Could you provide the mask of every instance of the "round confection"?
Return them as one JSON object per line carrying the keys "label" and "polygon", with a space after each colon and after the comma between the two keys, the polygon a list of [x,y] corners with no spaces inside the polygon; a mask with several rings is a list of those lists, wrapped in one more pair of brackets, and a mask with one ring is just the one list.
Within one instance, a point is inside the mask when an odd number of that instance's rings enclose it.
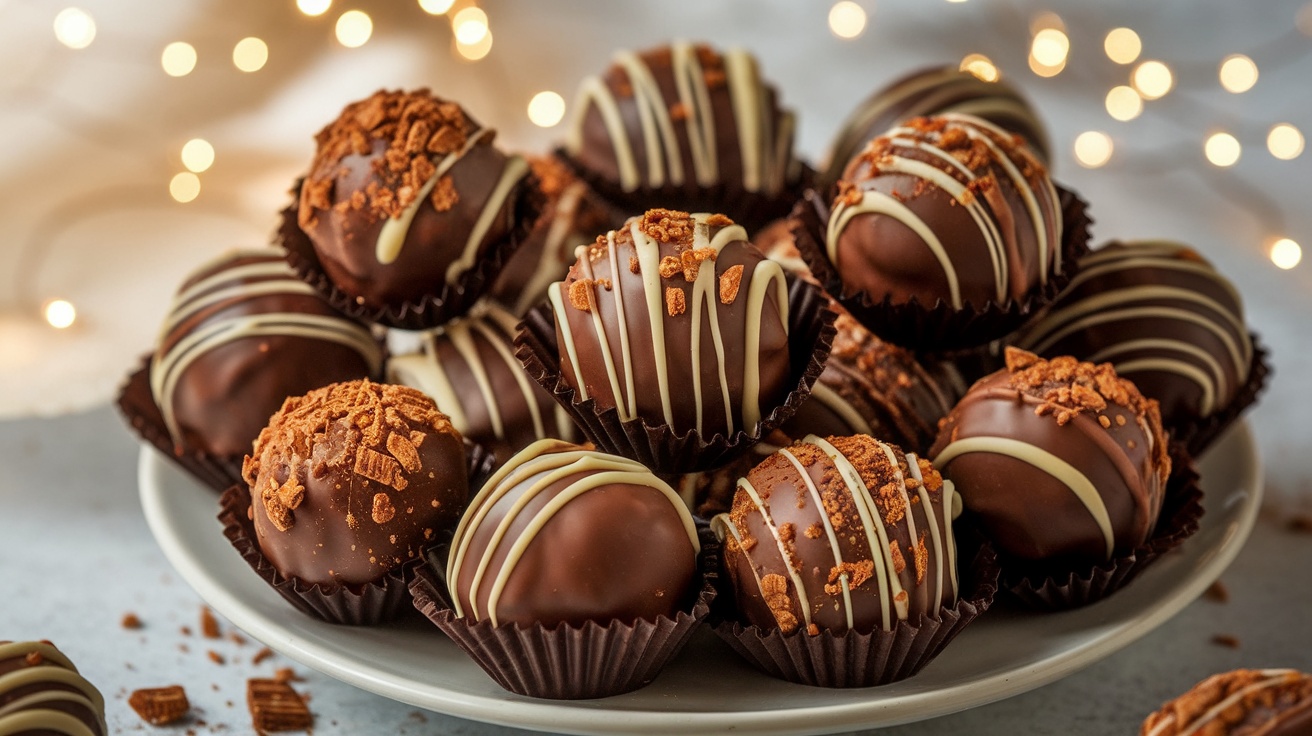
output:
{"label": "round confection", "polygon": [[584,80],[578,90],[566,145],[567,155],[584,170],[627,193],[644,188],[681,187],[692,194],[716,186],[755,193],[778,194],[795,179],[800,169],[792,151],[795,122],[793,114],[779,107],[775,89],[761,78],[755,57],[739,48],[721,53],[705,45],[676,43],[641,52],[619,51],[604,74]]}
{"label": "round confection", "polygon": [[476,123],[460,106],[421,89],[414,92],[382,91],[346,107],[339,117],[316,135],[316,156],[301,189],[298,222],[311,241],[322,268],[337,287],[361,303],[375,308],[415,302],[440,290],[440,285],[460,285],[462,276],[512,233],[515,226],[515,208],[531,169],[523,158],[503,153],[492,144],[495,132]]}
{"label": "round confection", "polygon": [[1057,192],[1040,161],[1014,137],[982,119],[949,113],[931,118],[914,118],[874,139],[847,167],[832,207],[826,234],[827,254],[842,279],[843,296],[865,291],[871,302],[916,303],[930,309],[941,303],[959,311],[1018,300],[1048,281],[1061,267],[1062,214]]}
{"label": "round confection", "polygon": [[786,633],[891,630],[899,621],[918,622],[922,616],[937,619],[941,607],[955,604],[957,593],[956,551],[951,522],[958,508],[952,488],[927,461],[867,435],[822,438],[812,435],[768,457],[739,481],[731,512],[715,517],[712,524],[724,542],[724,565],[739,611],[749,624]]}
{"label": "round confection", "polygon": [[1181,696],[1167,703],[1143,722],[1140,736],[1186,736],[1193,734],[1212,736],[1238,736],[1245,734],[1268,736],[1301,736],[1312,732],[1312,675],[1286,669],[1251,670],[1242,669],[1210,676]]}
{"label": "round confection", "polygon": [[338,313],[310,287],[298,280],[279,252],[271,248],[233,250],[198,268],[183,283],[163,324],[150,368],[151,391],[176,448],[201,451],[220,456],[241,458],[287,396],[298,395],[330,383],[378,375],[382,366],[382,348],[366,327]]}
{"label": "round confection", "polygon": [[826,184],[837,181],[850,161],[874,138],[908,119],[950,113],[970,114],[986,120],[1011,133],[1022,137],[1040,160],[1047,161],[1049,146],[1045,127],[1035,111],[1019,90],[1003,79],[987,81],[955,66],[942,66],[921,69],[908,74],[877,91],[859,105],[842,124],[831,146],[828,163],[821,177]]}
{"label": "round confection", "polygon": [[578,432],[565,410],[528,376],[515,356],[514,338],[518,320],[500,307],[486,301],[470,315],[421,334],[421,352],[391,357],[386,368],[389,382],[413,387],[428,395],[462,435],[492,451],[501,462],[539,438],[575,439]]}
{"label": "round confection", "polygon": [[936,438],[938,422],[952,409],[955,396],[907,350],[881,340],[845,312],[840,312],[835,322],[836,331],[829,358],[808,399],[780,429],[791,437],[864,434],[879,437],[899,446],[923,453]]}
{"label": "round confection", "polygon": [[270,563],[284,576],[313,584],[354,586],[380,581],[388,572],[415,558],[456,523],[469,495],[463,438],[426,395],[408,387],[374,383],[364,380],[334,384],[288,400],[260,434],[242,469],[251,490],[253,517],[258,544]]}
{"label": "round confection", "polygon": [[1241,299],[1232,284],[1191,248],[1171,241],[1112,242],[1082,259],[1070,284],[1036,323],[1026,329],[1016,344],[1044,356],[1069,355],[1092,362],[1112,362],[1118,374],[1133,381],[1144,394],[1159,401],[1166,426],[1173,427],[1203,419],[1227,407],[1247,380],[1254,350],[1245,323]]}
{"label": "round confection", "polygon": [[50,642],[22,642],[0,641],[0,734],[12,734],[16,736],[104,736],[109,733],[105,719],[104,699],[97,688],[80,675],[74,664]]}
{"label": "round confection", "polygon": [[1045,360],[1023,351],[1008,347],[1005,368],[976,382],[945,420],[930,454],[936,467],[954,483],[966,509],[979,519],[999,550],[1022,560],[1102,561],[1130,551],[1147,540],[1156,524],[1171,467],[1156,401],[1144,397],[1131,382],[1118,376],[1109,364],[1082,363],[1068,356]]}
{"label": "round confection", "polygon": [[579,251],[566,280],[553,285],[549,295],[555,314],[563,380],[577,392],[576,401],[595,400],[598,409],[616,409],[622,422],[640,418],[650,426],[670,425],[679,435],[695,429],[702,437],[751,429],[787,395],[790,371],[787,286],[781,266],[765,258],[748,242],[744,229],[722,215],[690,214],[667,210],[651,210]]}
{"label": "round confection", "polygon": [[513,314],[521,315],[544,300],[550,284],[561,279],[575,259],[574,253],[577,246],[592,242],[597,233],[604,232],[618,225],[621,218],[614,217],[589,191],[586,185],[571,174],[568,168],[555,157],[533,157],[528,160],[545,201],[542,215],[523,242],[508,258],[489,292],[490,296],[507,306]]}
{"label": "round confection", "polygon": [[452,540],[446,575],[456,614],[498,625],[507,624],[555,626],[562,623],[578,627],[591,620],[604,625],[614,620],[624,623],[674,616],[686,607],[695,585],[700,546],[693,520],[673,489],[635,461],[554,440],[542,440],[524,449],[492,477],[471,502]]}

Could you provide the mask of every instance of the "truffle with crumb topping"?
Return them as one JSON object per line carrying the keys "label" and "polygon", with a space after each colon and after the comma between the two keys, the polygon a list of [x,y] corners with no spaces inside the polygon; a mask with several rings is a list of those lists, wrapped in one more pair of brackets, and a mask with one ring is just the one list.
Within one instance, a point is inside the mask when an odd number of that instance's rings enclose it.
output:
{"label": "truffle with crumb topping", "polygon": [[1185,736],[1189,734],[1205,734],[1209,736],[1226,736],[1248,734],[1267,736],[1297,736],[1312,732],[1312,675],[1288,669],[1249,670],[1242,669],[1210,676],[1182,695],[1170,701],[1143,722],[1140,736]]}

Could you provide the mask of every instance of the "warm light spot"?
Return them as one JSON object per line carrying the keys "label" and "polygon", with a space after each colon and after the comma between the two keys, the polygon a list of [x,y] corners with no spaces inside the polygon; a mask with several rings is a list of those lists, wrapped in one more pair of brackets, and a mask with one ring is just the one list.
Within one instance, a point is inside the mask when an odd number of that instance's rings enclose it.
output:
{"label": "warm light spot", "polygon": [[1141,63],[1134,71],[1132,75],[1132,84],[1142,97],[1149,100],[1159,99],[1167,94],[1173,86],[1173,77],[1169,68],[1163,62],[1153,60]]}
{"label": "warm light spot", "polygon": [[1301,7],[1296,16],[1295,23],[1298,30],[1306,36],[1312,37],[1312,1]]}
{"label": "warm light spot", "polygon": [[1048,11],[1044,11],[1039,13],[1032,17],[1029,29],[1032,36],[1037,34],[1041,31],[1047,29],[1053,29],[1058,30],[1064,33],[1066,29],[1064,22],[1058,14]]}
{"label": "warm light spot", "polygon": [[1117,86],[1110,90],[1105,99],[1105,106],[1110,116],[1119,121],[1129,121],[1139,116],[1143,109],[1142,97],[1130,86]]}
{"label": "warm light spot", "polygon": [[87,12],[75,7],[71,7],[63,10],[57,14],[54,20],[54,33],[59,42],[72,49],[84,49],[92,43],[96,34],[96,25],[94,20]]}
{"label": "warm light spot", "polygon": [[454,0],[419,0],[419,6],[426,12],[433,15],[442,15],[449,11],[454,4]]}
{"label": "warm light spot", "polygon": [[861,34],[867,25],[867,15],[865,10],[855,2],[848,0],[842,0],[833,5],[829,11],[828,20],[829,28],[836,36],[846,39],[855,38]]}
{"label": "warm light spot", "polygon": [[952,3],[963,3],[967,1],[968,0],[947,0],[947,2]]}
{"label": "warm light spot", "polygon": [[1304,137],[1299,129],[1290,124],[1282,123],[1272,127],[1267,138],[1267,146],[1273,156],[1282,160],[1291,160],[1298,157],[1304,150]]}
{"label": "warm light spot", "polygon": [[191,202],[199,195],[201,185],[199,177],[193,172],[182,172],[175,175],[170,182],[169,187],[170,195],[177,201],[183,203]]}
{"label": "warm light spot", "polygon": [[76,310],[73,304],[64,299],[56,299],[48,302],[43,309],[46,321],[53,327],[57,329],[64,329],[69,327],[76,321]]}
{"label": "warm light spot", "polygon": [[958,69],[972,74],[983,81],[996,82],[1000,77],[999,71],[990,59],[982,54],[972,53],[963,58]]}
{"label": "warm light spot", "polygon": [[1302,249],[1298,243],[1288,238],[1282,238],[1275,241],[1269,249],[1269,256],[1274,265],[1281,269],[1288,270],[1298,265],[1302,257]]}
{"label": "warm light spot", "polygon": [[490,52],[493,42],[493,36],[489,30],[478,43],[470,45],[462,44],[457,41],[456,47],[459,54],[464,58],[471,61],[477,61],[482,59]]}
{"label": "warm light spot", "polygon": [[540,127],[548,128],[557,125],[563,118],[565,111],[565,101],[561,95],[553,91],[544,91],[536,94],[531,100],[528,106],[528,115],[531,122]]}
{"label": "warm light spot", "polygon": [[240,70],[244,72],[254,72],[263,68],[268,61],[268,46],[264,41],[256,37],[247,37],[238,42],[233,48],[233,63]]}
{"label": "warm light spot", "polygon": [[1053,66],[1046,65],[1041,63],[1032,55],[1029,55],[1028,61],[1030,69],[1037,75],[1041,77],[1054,77],[1063,71],[1065,67],[1065,61],[1057,65]]}
{"label": "warm light spot", "polygon": [[1241,147],[1239,142],[1233,135],[1223,132],[1211,134],[1205,142],[1204,151],[1209,162],[1219,167],[1230,167],[1239,160],[1241,153]]}
{"label": "warm light spot", "polygon": [[1258,78],[1258,68],[1251,58],[1241,54],[1234,54],[1225,58],[1219,69],[1219,76],[1222,87],[1229,92],[1238,94],[1249,90],[1254,86]]}
{"label": "warm light spot", "polygon": [[215,154],[213,146],[205,140],[197,138],[188,141],[183,147],[181,153],[182,162],[187,169],[196,173],[204,172],[212,166]]}
{"label": "warm light spot", "polygon": [[1142,41],[1136,32],[1128,28],[1121,27],[1111,30],[1104,39],[1104,49],[1109,59],[1118,64],[1129,64],[1135,61],[1142,51]]}
{"label": "warm light spot", "polygon": [[1113,141],[1107,134],[1097,131],[1086,131],[1077,137],[1074,144],[1074,153],[1078,163],[1087,168],[1097,168],[1106,164],[1111,158],[1113,151]]}
{"label": "warm light spot", "polygon": [[348,48],[357,48],[366,44],[372,35],[373,25],[369,15],[359,10],[345,11],[338,19],[335,28],[336,37],[339,43]]}
{"label": "warm light spot", "polygon": [[319,16],[326,12],[331,6],[331,0],[297,0],[297,8],[304,14],[308,16]]}
{"label": "warm light spot", "polygon": [[457,42],[462,46],[473,47],[477,46],[489,33],[487,14],[479,7],[471,6],[463,9],[456,13],[452,20],[452,25]]}
{"label": "warm light spot", "polygon": [[185,76],[193,71],[197,62],[197,53],[194,47],[185,42],[174,42],[167,45],[163,51],[161,58],[161,63],[165,72],[169,75],[175,77]]}
{"label": "warm light spot", "polygon": [[1069,39],[1064,32],[1055,28],[1045,28],[1035,35],[1032,42],[1031,55],[1039,65],[1046,67],[1057,67],[1065,64],[1070,48]]}

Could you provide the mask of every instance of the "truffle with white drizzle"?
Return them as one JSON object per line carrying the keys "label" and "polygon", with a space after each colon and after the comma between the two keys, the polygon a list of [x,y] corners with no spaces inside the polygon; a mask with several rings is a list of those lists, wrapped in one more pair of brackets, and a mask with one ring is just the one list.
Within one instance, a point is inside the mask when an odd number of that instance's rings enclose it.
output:
{"label": "truffle with white drizzle", "polygon": [[50,642],[22,642],[0,641],[0,734],[67,736],[104,736],[108,734],[103,697],[97,688],[83,677],[72,662]]}
{"label": "truffle with white drizzle", "polygon": [[1211,676],[1196,685],[1186,693],[1168,702],[1158,711],[1147,718],[1141,726],[1140,736],[1225,736],[1247,734],[1266,736],[1300,736],[1312,732],[1312,676],[1292,669],[1274,669],[1256,670],[1240,669]]}

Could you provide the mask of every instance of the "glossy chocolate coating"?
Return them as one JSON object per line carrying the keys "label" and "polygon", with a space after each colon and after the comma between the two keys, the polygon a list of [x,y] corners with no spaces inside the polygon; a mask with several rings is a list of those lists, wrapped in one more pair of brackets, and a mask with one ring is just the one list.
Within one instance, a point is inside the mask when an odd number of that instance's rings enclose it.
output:
{"label": "glossy chocolate coating", "polygon": [[951,114],[928,118],[914,118],[876,138],[847,166],[831,211],[825,245],[828,257],[842,277],[844,295],[865,291],[871,302],[905,303],[913,299],[928,309],[942,302],[958,310],[1021,299],[1059,270],[1061,261],[1062,215],[1057,193],[1041,162],[1012,136],[988,122],[969,116]]}
{"label": "glossy chocolate coating", "polygon": [[652,210],[580,251],[566,281],[553,285],[549,293],[555,314],[562,375],[581,400],[594,399],[601,409],[616,407],[622,421],[640,418],[650,426],[668,425],[681,435],[693,429],[705,437],[752,429],[780,403],[789,390],[788,315],[787,289],[782,269],[747,242],[744,230],[722,216]]}
{"label": "glossy chocolate coating", "polygon": [[821,175],[822,185],[828,186],[837,181],[849,163],[869,141],[908,119],[950,113],[962,113],[977,116],[1023,138],[1037,157],[1046,162],[1049,158],[1048,138],[1044,125],[1031,105],[1015,87],[1005,80],[987,81],[954,66],[925,68],[909,73],[877,91],[859,105],[842,124],[831,146],[828,163]]}
{"label": "glossy chocolate coating", "polygon": [[219,456],[239,458],[250,450],[256,437],[286,398],[335,382],[379,375],[382,362],[382,348],[366,327],[340,314],[312,289],[297,279],[279,252],[271,248],[234,250],[198,268],[182,285],[163,326],[151,366],[152,393],[178,450],[198,450]]}
{"label": "glossy chocolate coating", "polygon": [[1140,736],[1185,736],[1189,734],[1205,734],[1215,736],[1250,734],[1266,736],[1304,736],[1312,732],[1312,676],[1293,670],[1255,670],[1241,669],[1211,676],[1148,717],[1141,726]]}
{"label": "glossy chocolate coating", "polygon": [[554,440],[542,440],[521,451],[496,473],[472,501],[453,538],[446,577],[457,614],[498,624],[543,625],[625,622],[670,617],[687,608],[695,584],[699,544],[691,516],[670,487],[637,462]]}
{"label": "glossy chocolate coating", "polygon": [[1092,362],[1112,362],[1119,374],[1131,380],[1146,395],[1159,401],[1164,422],[1169,428],[1200,420],[1226,408],[1248,378],[1253,350],[1238,293],[1230,282],[1193,250],[1181,244],[1160,241],[1114,242],[1083,257],[1075,277],[1039,320],[1024,330],[1015,343],[1045,356],[1070,355]]}
{"label": "glossy chocolate coating", "polygon": [[243,476],[251,488],[254,523],[259,546],[274,567],[285,576],[328,586],[366,584],[380,580],[387,572],[415,558],[458,520],[468,497],[467,465],[461,436],[427,396],[412,388],[361,381],[334,384],[288,400],[260,436],[243,466]]}
{"label": "glossy chocolate coating", "polygon": [[19,736],[105,736],[108,732],[103,698],[97,688],[80,675],[73,663],[54,646],[45,642],[20,642],[0,641],[0,734]]}
{"label": "glossy chocolate coating", "polygon": [[504,154],[492,144],[496,133],[471,120],[460,107],[421,90],[409,93],[382,91],[346,107],[341,116],[318,134],[316,158],[301,190],[298,222],[310,239],[323,270],[339,288],[362,303],[374,307],[414,302],[439,291],[442,284],[454,285],[475,264],[511,233],[515,226],[515,207],[530,169],[521,157]]}
{"label": "glossy chocolate coating", "polygon": [[475,312],[421,335],[421,352],[391,357],[387,367],[388,381],[416,388],[431,397],[463,436],[492,451],[501,463],[534,441],[541,438],[577,439],[578,431],[564,409],[527,375],[516,357],[513,342],[518,319],[497,305],[485,302]]}
{"label": "glossy chocolate coating", "polygon": [[1095,366],[1066,357],[1045,361],[1022,351],[1008,349],[1008,367],[977,382],[948,416],[930,453],[936,467],[954,483],[966,509],[978,518],[999,550],[1020,559],[1100,561],[1131,551],[1150,537],[1156,523],[1171,469],[1156,403],[1143,397],[1130,382],[1117,378],[1108,366]]}
{"label": "glossy chocolate coating", "polygon": [[713,527],[724,542],[724,565],[739,613],[753,626],[808,633],[889,630],[903,619],[916,626],[922,616],[937,619],[941,607],[955,604],[957,590],[955,545],[951,524],[956,506],[952,490],[927,461],[865,435],[822,439],[813,435],[770,456],[739,481],[732,510],[713,519]]}

